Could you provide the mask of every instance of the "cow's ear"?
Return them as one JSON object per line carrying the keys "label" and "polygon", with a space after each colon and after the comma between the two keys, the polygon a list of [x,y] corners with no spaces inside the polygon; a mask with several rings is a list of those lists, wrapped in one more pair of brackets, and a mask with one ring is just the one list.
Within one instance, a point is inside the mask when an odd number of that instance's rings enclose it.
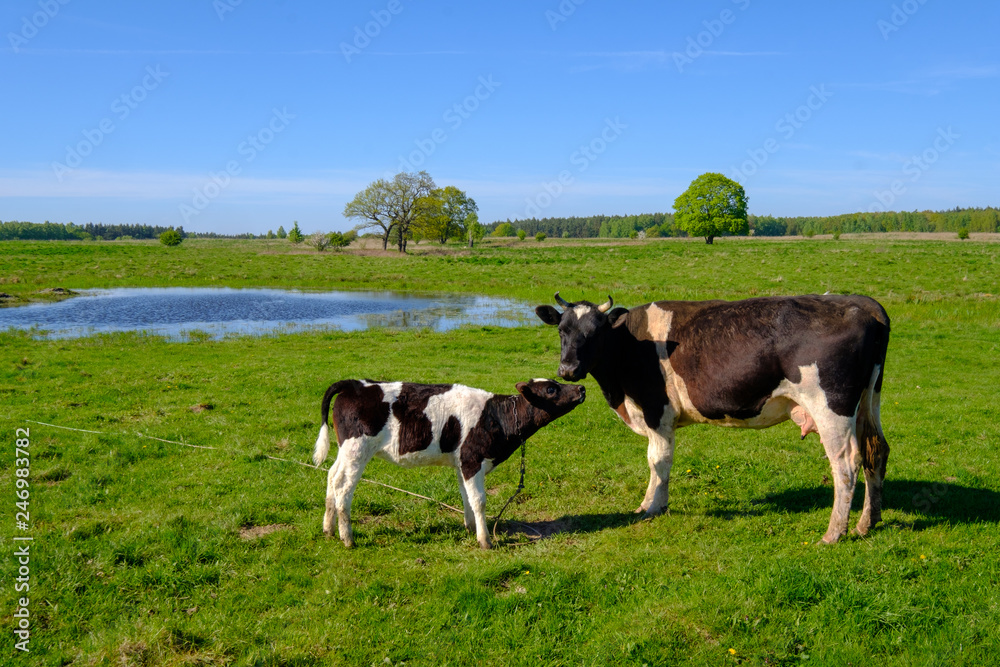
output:
{"label": "cow's ear", "polygon": [[612,326],[616,326],[619,320],[623,316],[628,313],[628,309],[621,307],[612,310],[607,314],[608,319]]}
{"label": "cow's ear", "polygon": [[543,305],[535,308],[536,315],[547,325],[558,326],[562,318],[562,314],[552,306]]}
{"label": "cow's ear", "polygon": [[523,395],[525,390],[528,386],[528,382],[520,382],[515,385],[515,387],[518,392],[519,393]]}

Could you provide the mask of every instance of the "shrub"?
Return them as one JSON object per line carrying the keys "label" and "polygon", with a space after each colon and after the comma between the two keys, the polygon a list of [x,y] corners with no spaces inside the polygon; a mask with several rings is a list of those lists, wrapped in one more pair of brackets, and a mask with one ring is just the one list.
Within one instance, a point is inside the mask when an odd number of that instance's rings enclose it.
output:
{"label": "shrub", "polygon": [[545,240],[548,236],[543,232],[540,231],[536,233],[535,237],[536,241],[540,242]]}
{"label": "shrub", "polygon": [[305,239],[305,243],[320,252],[324,252],[331,243],[330,234],[317,231],[310,235]]}
{"label": "shrub", "polygon": [[180,244],[183,240],[181,234],[175,230],[171,229],[161,233],[159,238],[161,243],[169,247],[176,246]]}
{"label": "shrub", "polygon": [[839,240],[840,238],[841,232],[839,229],[835,229],[837,230],[834,230],[832,236],[834,240]]}
{"label": "shrub", "polygon": [[570,232],[568,231],[563,231],[562,233],[562,237],[563,239],[567,239],[571,237]]}
{"label": "shrub", "polygon": [[525,240],[527,234],[525,230],[523,229],[518,229],[517,232],[517,238],[522,241]]}
{"label": "shrub", "polygon": [[963,227],[958,230],[957,234],[959,239],[964,240],[969,239],[969,229]]}
{"label": "shrub", "polygon": [[300,229],[298,225],[297,221],[295,221],[292,230],[288,232],[287,236],[288,240],[295,244],[302,242],[305,238]]}

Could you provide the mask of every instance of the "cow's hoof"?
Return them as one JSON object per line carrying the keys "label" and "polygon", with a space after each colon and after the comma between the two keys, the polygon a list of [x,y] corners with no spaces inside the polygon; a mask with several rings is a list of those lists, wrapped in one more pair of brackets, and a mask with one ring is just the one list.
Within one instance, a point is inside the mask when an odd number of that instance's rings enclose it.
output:
{"label": "cow's hoof", "polygon": [[347,540],[342,540],[346,548],[352,548],[354,547],[354,543],[353,539],[349,539]]}
{"label": "cow's hoof", "polygon": [[828,534],[822,537],[821,540],[816,543],[821,544],[831,545],[837,543],[842,535],[836,534],[832,535]]}

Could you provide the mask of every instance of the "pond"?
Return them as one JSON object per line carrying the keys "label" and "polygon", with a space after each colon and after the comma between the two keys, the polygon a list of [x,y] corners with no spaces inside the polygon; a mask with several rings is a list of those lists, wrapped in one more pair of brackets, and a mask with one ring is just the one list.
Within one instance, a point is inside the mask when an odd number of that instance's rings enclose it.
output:
{"label": "pond", "polygon": [[307,292],[273,289],[197,288],[121,288],[78,291],[78,296],[54,303],[43,303],[0,309],[0,329],[37,329],[41,338],[75,338],[97,333],[127,331],[144,331],[178,341],[205,335],[215,338],[237,335],[263,335],[321,329],[352,331],[374,328],[426,328],[443,332],[463,325],[524,326],[538,323],[529,304],[505,298],[468,295],[417,296],[387,292]]}

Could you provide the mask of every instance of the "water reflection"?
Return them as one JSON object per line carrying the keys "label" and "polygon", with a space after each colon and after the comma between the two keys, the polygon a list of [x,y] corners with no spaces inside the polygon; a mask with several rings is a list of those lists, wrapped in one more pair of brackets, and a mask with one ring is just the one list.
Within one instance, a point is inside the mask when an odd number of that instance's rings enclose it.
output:
{"label": "water reflection", "polygon": [[39,329],[46,338],[72,338],[100,332],[144,331],[178,340],[206,334],[214,339],[234,335],[260,335],[318,329],[360,330],[377,327],[401,329],[417,328],[444,331],[468,324],[510,327],[537,324],[530,305],[505,298],[461,295],[416,296],[386,292],[304,292],[270,289],[194,288],[125,288],[121,289],[81,291],[79,296],[64,301],[0,309],[0,328]]}

